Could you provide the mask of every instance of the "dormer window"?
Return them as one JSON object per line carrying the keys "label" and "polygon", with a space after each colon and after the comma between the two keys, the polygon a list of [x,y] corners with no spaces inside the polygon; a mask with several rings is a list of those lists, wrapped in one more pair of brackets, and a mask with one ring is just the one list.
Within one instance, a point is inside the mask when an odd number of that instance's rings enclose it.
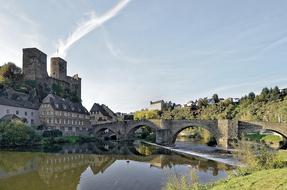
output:
{"label": "dormer window", "polygon": [[59,108],[59,104],[55,104],[55,107],[58,108]]}
{"label": "dormer window", "polygon": [[63,109],[67,110],[65,109],[67,109],[66,105],[63,105]]}

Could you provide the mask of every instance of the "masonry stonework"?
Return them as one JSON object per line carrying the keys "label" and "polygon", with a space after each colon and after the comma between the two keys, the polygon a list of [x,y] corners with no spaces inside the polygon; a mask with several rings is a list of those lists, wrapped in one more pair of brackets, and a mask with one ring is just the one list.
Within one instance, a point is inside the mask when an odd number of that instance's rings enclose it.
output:
{"label": "masonry stonework", "polygon": [[50,67],[51,71],[51,76],[48,76],[47,69],[47,55],[36,48],[24,48],[23,51],[23,70],[24,80],[36,81],[51,89],[54,84],[61,86],[65,90],[69,90],[70,93],[75,93],[81,99],[81,78],[77,74],[73,76],[67,76],[67,62],[63,59],[59,57],[55,57],[51,58],[51,63]]}

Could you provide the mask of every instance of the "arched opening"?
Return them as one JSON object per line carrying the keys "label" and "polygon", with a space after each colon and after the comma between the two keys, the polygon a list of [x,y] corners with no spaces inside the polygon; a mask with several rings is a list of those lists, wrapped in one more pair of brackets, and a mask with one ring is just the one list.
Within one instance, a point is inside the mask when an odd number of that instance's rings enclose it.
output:
{"label": "arched opening", "polygon": [[96,137],[100,139],[101,140],[107,141],[110,140],[117,140],[117,136],[115,132],[110,129],[106,128],[105,128],[98,130],[96,133]]}
{"label": "arched opening", "polygon": [[192,145],[193,147],[200,146],[211,146],[209,147],[216,146],[217,144],[217,140],[213,133],[203,127],[197,126],[189,126],[184,128],[183,128],[176,133],[173,138],[173,143],[174,143],[176,147],[182,148],[186,148],[188,146]]}
{"label": "arched opening", "polygon": [[283,134],[277,131],[270,129],[262,129],[262,130],[251,132],[245,133],[244,135],[244,139],[249,141],[263,144],[270,148],[275,149],[287,149],[287,137]]}
{"label": "arched opening", "polygon": [[127,135],[129,140],[144,140],[152,142],[155,142],[156,138],[156,130],[153,128],[149,126],[145,125],[140,125],[135,127],[134,127],[129,131]]}

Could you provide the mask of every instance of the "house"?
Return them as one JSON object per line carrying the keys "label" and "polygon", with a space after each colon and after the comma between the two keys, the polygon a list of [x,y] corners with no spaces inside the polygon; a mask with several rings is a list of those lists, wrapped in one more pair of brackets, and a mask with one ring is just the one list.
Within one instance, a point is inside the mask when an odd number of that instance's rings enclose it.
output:
{"label": "house", "polygon": [[153,101],[155,102],[151,101],[150,100],[150,104],[148,110],[155,110],[162,111],[164,109],[165,103],[163,100],[158,100],[160,101]]}
{"label": "house", "polygon": [[0,99],[0,118],[7,118],[11,116],[12,115],[14,115],[21,119],[26,121],[25,123],[30,126],[38,126],[41,124],[38,110],[39,108],[37,104],[34,104],[28,101],[24,101],[21,99],[19,97],[14,99],[3,96],[1,96]]}
{"label": "house", "polygon": [[41,123],[49,129],[57,129],[62,131],[64,135],[73,135],[86,134],[90,125],[90,115],[86,108],[82,104],[78,102],[76,103],[71,101],[52,94],[48,94],[43,100],[39,110],[40,117]]}
{"label": "house", "polygon": [[238,98],[228,98],[228,100],[229,100],[233,103],[239,103],[240,101],[240,99]]}
{"label": "house", "polygon": [[8,114],[6,115],[0,119],[0,121],[10,122],[17,123],[23,123],[23,124],[27,123],[27,120],[25,118],[21,118],[14,114]]}
{"label": "house", "polygon": [[117,116],[112,110],[108,108],[109,107],[103,104],[101,105],[97,103],[94,103],[94,104],[90,111],[91,117],[91,119],[90,120],[92,125],[101,124],[105,123],[116,122],[117,120]]}

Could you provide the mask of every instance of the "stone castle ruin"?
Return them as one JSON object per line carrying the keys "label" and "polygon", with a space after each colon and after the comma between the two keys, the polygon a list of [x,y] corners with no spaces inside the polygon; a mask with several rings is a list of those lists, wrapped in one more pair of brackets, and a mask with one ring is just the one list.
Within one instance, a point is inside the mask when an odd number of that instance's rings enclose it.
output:
{"label": "stone castle ruin", "polygon": [[63,59],[59,57],[52,57],[50,63],[50,69],[51,75],[50,73],[50,77],[47,72],[47,55],[36,48],[24,48],[23,51],[23,70],[24,80],[29,81],[36,81],[41,84],[46,88],[52,89],[53,85],[57,85],[66,91],[70,91],[68,92],[73,93],[78,97],[81,98],[81,79],[77,74],[72,77],[67,75],[67,62]]}

